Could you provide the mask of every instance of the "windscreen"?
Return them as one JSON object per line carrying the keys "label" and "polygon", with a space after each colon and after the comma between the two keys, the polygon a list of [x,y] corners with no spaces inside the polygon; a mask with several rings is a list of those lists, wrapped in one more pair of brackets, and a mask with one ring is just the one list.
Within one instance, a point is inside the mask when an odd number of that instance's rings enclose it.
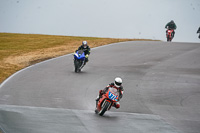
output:
{"label": "windscreen", "polygon": [[109,90],[114,94],[118,96],[119,96],[119,93],[117,89],[113,87],[110,87]]}

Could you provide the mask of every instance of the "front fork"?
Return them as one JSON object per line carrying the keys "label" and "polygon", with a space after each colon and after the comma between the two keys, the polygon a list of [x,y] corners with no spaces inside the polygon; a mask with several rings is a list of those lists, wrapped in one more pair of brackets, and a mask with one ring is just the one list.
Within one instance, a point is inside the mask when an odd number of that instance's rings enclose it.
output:
{"label": "front fork", "polygon": [[82,62],[82,66],[81,64],[80,69],[82,69],[84,67],[85,61],[84,59]]}
{"label": "front fork", "polygon": [[[101,105],[100,104],[101,108],[99,108],[99,112],[100,111],[106,102],[107,101],[110,103],[109,108],[106,110],[110,110],[113,103],[110,101],[105,99]],[[96,101],[96,106],[98,109],[98,102],[100,101]]]}

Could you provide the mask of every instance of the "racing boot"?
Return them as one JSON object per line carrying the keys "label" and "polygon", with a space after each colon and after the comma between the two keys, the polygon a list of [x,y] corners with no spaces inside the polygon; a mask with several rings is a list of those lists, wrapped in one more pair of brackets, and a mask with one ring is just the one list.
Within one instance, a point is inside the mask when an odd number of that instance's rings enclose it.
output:
{"label": "racing boot", "polygon": [[113,106],[117,109],[121,108],[120,107],[120,103],[118,102],[116,102],[116,104],[115,102]]}
{"label": "racing boot", "polygon": [[102,97],[103,93],[102,89],[101,91],[100,89],[99,94],[96,99],[95,98],[96,104],[95,113],[98,113],[97,108],[98,102],[101,97]]}
{"label": "racing boot", "polygon": [[100,98],[101,98],[103,94],[103,90],[101,90],[100,89],[99,94],[96,99],[97,103],[98,102]]}
{"label": "racing boot", "polygon": [[99,94],[96,99],[95,98],[96,104],[95,113],[97,114],[98,113],[97,108],[98,102],[100,98],[99,99]]}
{"label": "racing boot", "polygon": [[96,99],[95,98],[96,103],[96,107],[100,98],[98,95]]}

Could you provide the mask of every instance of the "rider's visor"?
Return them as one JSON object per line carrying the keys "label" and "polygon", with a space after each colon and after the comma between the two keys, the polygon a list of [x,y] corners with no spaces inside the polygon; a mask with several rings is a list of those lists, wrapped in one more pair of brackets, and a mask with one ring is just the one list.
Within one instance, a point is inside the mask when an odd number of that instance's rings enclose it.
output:
{"label": "rider's visor", "polygon": [[123,83],[116,82],[114,83],[119,86]]}

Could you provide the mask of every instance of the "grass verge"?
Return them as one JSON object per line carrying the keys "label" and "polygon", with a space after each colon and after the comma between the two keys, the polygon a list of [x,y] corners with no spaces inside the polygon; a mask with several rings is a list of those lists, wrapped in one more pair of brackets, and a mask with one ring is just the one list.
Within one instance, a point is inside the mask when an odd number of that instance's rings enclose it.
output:
{"label": "grass verge", "polygon": [[83,40],[86,40],[91,48],[100,46],[112,43],[127,41],[152,41],[148,39],[119,39],[107,38],[85,37],[61,36],[49,35],[27,34],[5,33],[0,33],[0,82],[1,84],[4,80],[17,71],[21,69],[31,65],[45,60],[48,59],[60,56],[74,52],[81,44]]}

